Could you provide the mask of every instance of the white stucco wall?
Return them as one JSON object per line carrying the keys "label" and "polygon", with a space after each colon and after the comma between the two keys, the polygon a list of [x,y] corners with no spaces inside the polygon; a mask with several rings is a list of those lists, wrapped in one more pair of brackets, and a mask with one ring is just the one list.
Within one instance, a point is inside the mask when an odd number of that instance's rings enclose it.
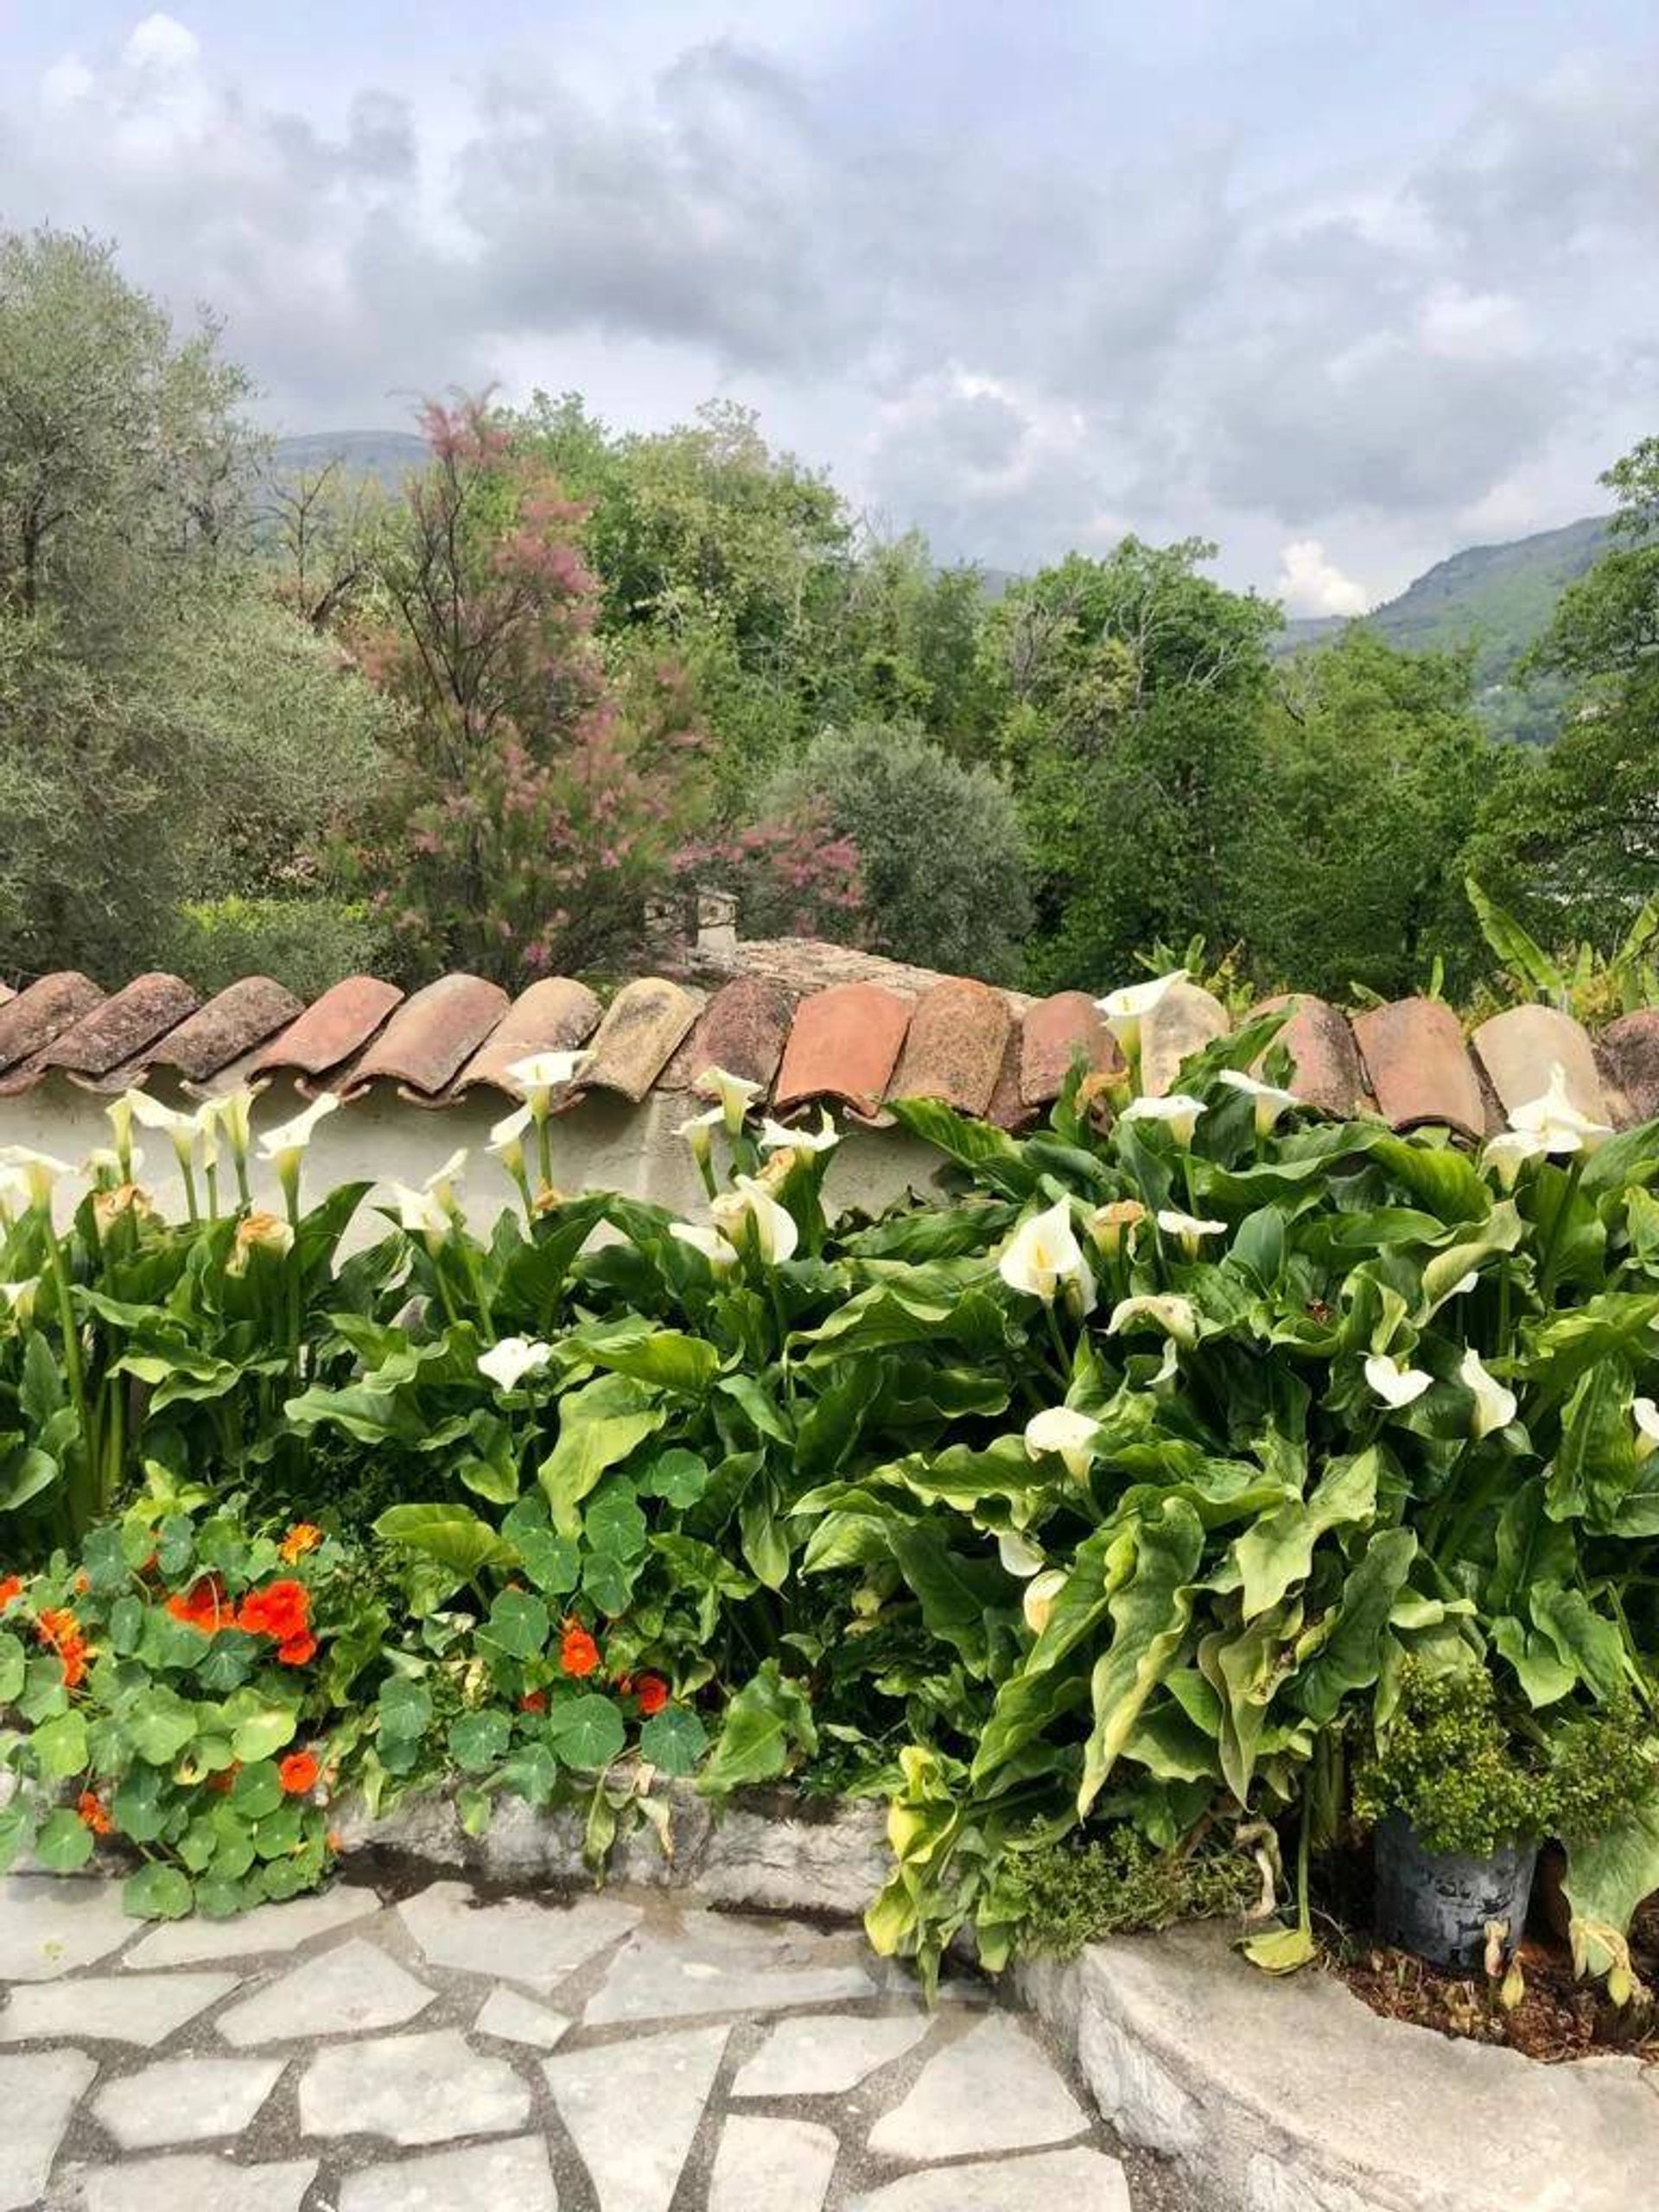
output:
{"label": "white stucco wall", "polygon": [[[356,1217],[345,1249],[358,1249],[385,1232],[375,1208],[392,1180],[418,1185],[461,1147],[472,1154],[461,1192],[467,1214],[480,1229],[518,1199],[511,1178],[485,1147],[492,1126],[511,1109],[511,1102],[491,1091],[437,1110],[411,1105],[385,1084],[320,1122],[303,1167],[302,1201],[340,1182],[366,1178],[378,1184]],[[703,1103],[683,1094],[653,1094],[639,1108],[613,1096],[596,1093],[552,1122],[554,1180],[567,1192],[607,1189],[662,1205],[688,1220],[706,1218],[705,1196],[687,1147],[673,1130]],[[18,1096],[0,1099],[0,1147],[21,1144],[77,1165],[111,1140],[104,1097],[55,1072]],[[933,1186],[938,1156],[897,1129],[868,1130],[854,1125],[832,1160],[824,1194],[832,1210],[880,1208],[911,1189],[922,1193]],[[140,1179],[165,1212],[181,1217],[184,1198],[172,1147],[164,1134],[134,1129],[144,1157]],[[289,1119],[308,1103],[284,1080],[263,1093],[254,1114],[255,1135]],[[145,1087],[165,1103],[190,1111],[198,1103],[158,1077]],[[276,1180],[255,1164],[255,1204],[281,1211]],[[67,1220],[82,1193],[79,1181],[59,1186],[58,1213]],[[220,1173],[221,1194],[235,1192],[228,1161]],[[724,1155],[716,1138],[716,1170]]]}

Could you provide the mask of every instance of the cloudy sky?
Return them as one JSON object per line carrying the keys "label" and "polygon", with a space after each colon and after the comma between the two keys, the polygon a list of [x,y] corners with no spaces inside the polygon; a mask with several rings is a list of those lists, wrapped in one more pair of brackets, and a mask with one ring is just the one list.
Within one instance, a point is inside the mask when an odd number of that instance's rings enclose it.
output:
{"label": "cloudy sky", "polygon": [[0,0],[0,222],[81,225],[118,238],[128,271],[182,311],[209,300],[264,387],[266,419],[290,430],[404,425],[419,392],[495,380],[511,396],[576,387],[613,423],[662,425],[719,392],[757,405],[768,433],[831,471],[880,524],[924,526],[942,552],[1016,568],[1137,532],[1217,538],[1226,579],[1281,594],[1294,612],[1352,612],[1460,545],[1548,526],[1601,506],[1597,471],[1659,421],[1659,35],[1651,0],[221,0],[149,13],[111,0]]}

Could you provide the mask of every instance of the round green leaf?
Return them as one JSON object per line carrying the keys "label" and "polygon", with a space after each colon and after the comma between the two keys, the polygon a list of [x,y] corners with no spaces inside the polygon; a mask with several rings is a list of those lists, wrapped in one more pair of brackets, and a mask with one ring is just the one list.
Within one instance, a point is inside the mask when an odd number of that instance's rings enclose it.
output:
{"label": "round green leaf", "polygon": [[524,1574],[538,1589],[554,1595],[564,1595],[576,1587],[580,1572],[580,1554],[575,1541],[542,1529],[527,1528],[515,1533],[513,1539]]}
{"label": "round green leaf", "polygon": [[626,1610],[644,1562],[626,1560],[607,1550],[591,1554],[585,1562],[582,1577],[582,1590],[604,1615],[614,1619]]}
{"label": "round green leaf", "polygon": [[234,1757],[246,1764],[267,1759],[292,1739],[298,1722],[296,1707],[265,1695],[251,1687],[236,1691],[226,1701],[224,1713],[232,1728],[232,1742]]}
{"label": "round green leaf", "polygon": [[492,1708],[461,1714],[450,1726],[448,1738],[450,1753],[462,1771],[472,1775],[485,1772],[499,1759],[506,1749],[511,1725],[505,1713]]}
{"label": "round green leaf", "polygon": [[652,1764],[670,1776],[687,1776],[694,1770],[707,1748],[707,1734],[699,1715],[685,1707],[669,1705],[645,1722],[640,1737],[640,1753]]}
{"label": "round green leaf", "polygon": [[27,1671],[25,1649],[19,1638],[9,1632],[0,1632],[0,1706],[10,1704],[22,1693]]}
{"label": "round green leaf", "polygon": [[69,1873],[84,1866],[93,1853],[93,1838],[91,1831],[73,1810],[60,1809],[50,1814],[35,1839],[35,1855],[40,1865],[54,1873]]}
{"label": "round green leaf", "polygon": [[137,1756],[151,1765],[168,1765],[194,1738],[197,1726],[196,1710],[176,1693],[162,1685],[151,1684],[140,1693],[122,1717],[126,1735]]}
{"label": "round green leaf", "polygon": [[132,1841],[141,1845],[156,1841],[163,1835],[168,1821],[164,1779],[156,1769],[140,1766],[132,1770],[116,1789],[111,1808],[120,1832]]}
{"label": "round green leaf", "polygon": [[590,1692],[558,1705],[548,1713],[548,1736],[562,1764],[586,1770],[601,1770],[620,1756],[626,1745],[626,1729],[621,1713],[612,1699]]}
{"label": "round green leaf", "polygon": [[129,1914],[140,1918],[168,1920],[186,1917],[193,1910],[194,1892],[190,1880],[179,1868],[152,1861],[128,1879],[123,1889],[123,1908]]}
{"label": "round green leaf", "polygon": [[89,1758],[86,1722],[79,1713],[72,1711],[42,1722],[34,1732],[31,1743],[36,1770],[44,1780],[64,1779],[84,1773]]}
{"label": "round green leaf", "polygon": [[540,1598],[525,1592],[507,1591],[499,1594],[493,1602],[486,1626],[480,1631],[480,1642],[486,1642],[511,1656],[522,1660],[534,1656],[544,1648],[550,1626],[549,1609]]}
{"label": "round green leaf", "polygon": [[700,1456],[677,1446],[663,1452],[651,1464],[639,1486],[640,1494],[661,1498],[671,1506],[683,1509],[696,1503],[706,1489],[709,1478],[709,1465]]}
{"label": "round green leaf", "polygon": [[268,1760],[245,1766],[236,1777],[228,1794],[227,1804],[241,1820],[257,1821],[280,1806],[283,1795],[276,1766]]}

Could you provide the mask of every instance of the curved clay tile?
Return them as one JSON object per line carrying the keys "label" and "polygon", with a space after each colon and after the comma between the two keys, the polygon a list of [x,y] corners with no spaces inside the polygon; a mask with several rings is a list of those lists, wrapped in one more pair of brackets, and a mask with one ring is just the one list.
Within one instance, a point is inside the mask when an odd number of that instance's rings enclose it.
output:
{"label": "curved clay tile", "polygon": [[779,1114],[819,1098],[835,1099],[865,1115],[875,1112],[885,1095],[909,1026],[912,1009],[908,1001],[874,983],[852,982],[830,987],[805,999],[796,1011],[785,1051],[773,1103]]}
{"label": "curved clay tile", "polygon": [[315,1079],[341,1065],[368,1042],[404,997],[400,988],[372,976],[361,975],[344,979],[327,990],[252,1058],[247,1071],[250,1078],[284,1071]]}
{"label": "curved clay tile", "polygon": [[1016,1024],[1011,1028],[990,1100],[985,1110],[986,1118],[1000,1128],[1013,1133],[1031,1128],[1039,1119],[1040,1107],[1026,1100],[1021,1084],[1023,1043],[1020,1027]]}
{"label": "curved clay tile", "polygon": [[152,971],[134,979],[59,1035],[40,1056],[41,1068],[59,1067],[73,1076],[102,1079],[136,1058],[195,1011],[200,1001],[183,979],[162,971]]}
{"label": "curved clay tile", "polygon": [[570,1051],[581,1046],[593,1033],[601,1016],[601,1001],[588,986],[573,978],[550,977],[531,984],[516,998],[491,1035],[479,1046],[454,1081],[450,1096],[460,1096],[476,1085],[486,1084],[516,1098],[519,1094],[505,1072],[514,1062],[537,1053]]}
{"label": "curved clay tile", "polygon": [[1444,1124],[1478,1141],[1485,1135],[1489,1117],[1475,1066],[1464,1044],[1460,1025],[1452,1007],[1439,1001],[1416,998],[1365,1011],[1353,1019],[1352,1028],[1380,1112],[1400,1130],[1427,1124]]}
{"label": "curved clay tile", "polygon": [[1177,1090],[1182,1062],[1217,1038],[1228,1034],[1231,1023],[1224,1007],[1211,994],[1189,981],[1173,984],[1141,1022],[1141,1089],[1147,1096],[1164,1096]]}
{"label": "curved clay tile", "polygon": [[0,1095],[10,1095],[29,1087],[40,1071],[39,1058],[53,1043],[105,999],[101,988],[79,971],[58,971],[42,977],[0,1007],[0,1069],[7,1071],[0,1084]]}
{"label": "curved clay tile", "polygon": [[925,992],[913,1008],[900,1059],[887,1087],[889,1098],[936,1098],[969,1116],[983,1116],[990,1104],[1014,1023],[1002,994],[981,982],[955,977],[936,984]]}
{"label": "curved clay tile", "polygon": [[643,1100],[697,1018],[702,1005],[702,995],[661,977],[646,977],[628,983],[612,1002],[592,1042],[592,1058],[579,1078],[582,1091],[602,1088],[617,1093],[637,1103]]}
{"label": "curved clay tile", "polygon": [[1595,1056],[1612,1119],[1620,1126],[1635,1126],[1659,1116],[1659,1009],[1644,1008],[1619,1018],[1601,1033],[1596,1042]]}
{"label": "curved clay tile", "polygon": [[1019,1090],[1024,1104],[1036,1109],[1058,1098],[1076,1055],[1080,1052],[1090,1071],[1115,1073],[1125,1067],[1122,1055],[1093,999],[1086,992],[1073,990],[1050,995],[1030,1007],[1023,1017],[1020,1038]]}
{"label": "curved clay tile", "polygon": [[505,991],[493,982],[466,973],[449,973],[412,994],[398,1007],[335,1087],[342,1097],[356,1096],[380,1079],[393,1079],[405,1094],[423,1094],[427,1101],[442,1090],[504,1018],[511,1004]]}
{"label": "curved clay tile", "polygon": [[660,1088],[672,1090],[695,1089],[704,1074],[715,1067],[760,1085],[762,1094],[768,1092],[779,1067],[788,1033],[794,1001],[789,991],[775,982],[760,976],[740,976],[717,990],[658,1079]]}
{"label": "curved clay tile", "polygon": [[1469,1042],[1506,1116],[1546,1093],[1555,1065],[1562,1069],[1567,1094],[1579,1110],[1598,1122],[1607,1121],[1607,1106],[1591,1039],[1573,1018],[1546,1005],[1522,1005],[1492,1016],[1474,1032]]}
{"label": "curved clay tile", "polygon": [[188,1084],[202,1084],[294,1021],[303,1012],[303,1003],[275,979],[251,976],[232,983],[153,1045],[105,1077],[108,1084],[137,1082],[149,1067],[175,1069]]}
{"label": "curved clay tile", "polygon": [[1274,1044],[1284,1046],[1294,1065],[1289,1089],[1307,1106],[1343,1119],[1357,1112],[1365,1094],[1365,1077],[1359,1051],[1347,1018],[1334,1005],[1310,995],[1292,993],[1270,996],[1251,1010],[1253,1015],[1289,1009]]}

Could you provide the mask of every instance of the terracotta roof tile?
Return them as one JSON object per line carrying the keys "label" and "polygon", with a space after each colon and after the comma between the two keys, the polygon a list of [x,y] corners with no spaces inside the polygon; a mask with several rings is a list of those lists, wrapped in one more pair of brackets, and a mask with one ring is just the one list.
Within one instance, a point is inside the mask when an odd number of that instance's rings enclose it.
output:
{"label": "terracotta roof tile", "polygon": [[429,1103],[449,1082],[507,1013],[511,1001],[499,984],[465,973],[450,973],[405,999],[341,1079],[337,1088],[343,1097],[357,1095],[378,1079],[393,1079],[412,1103]]}
{"label": "terracotta roof tile", "polygon": [[1474,1032],[1469,1042],[1505,1116],[1546,1093],[1555,1065],[1561,1066],[1568,1095],[1580,1111],[1599,1122],[1606,1120],[1607,1108],[1590,1037],[1573,1017],[1545,1005],[1522,1005],[1491,1017]]}
{"label": "terracotta roof tile", "polygon": [[968,978],[954,978],[936,984],[925,993],[913,1009],[901,1057],[888,1085],[889,1097],[936,1098],[970,1116],[983,1116],[990,1103],[1014,1024],[1005,999],[991,987]]}
{"label": "terracotta roof tile", "polygon": [[1440,1001],[1417,998],[1365,1011],[1351,1025],[1381,1113],[1399,1129],[1443,1123],[1477,1141],[1487,1132],[1488,1115],[1476,1070],[1465,1046],[1459,1020],[1451,1007]]}
{"label": "terracotta roof tile", "polygon": [[647,977],[628,983],[612,1002],[593,1041],[591,1060],[580,1078],[582,1090],[603,1089],[614,1091],[637,1103],[645,1097],[696,1020],[703,1002],[701,995],[662,977]]}
{"label": "terracotta roof tile", "polygon": [[1067,991],[1047,997],[1029,1007],[1022,1020],[1020,1043],[1019,1085],[1023,1103],[1033,1108],[1047,1104],[1058,1096],[1077,1052],[1081,1051],[1090,1071],[1115,1073],[1125,1068],[1122,1057],[1092,997],[1084,991]]}
{"label": "terracotta roof tile", "polygon": [[1023,1045],[1021,1028],[1016,1023],[1011,1028],[986,1116],[995,1125],[1014,1133],[1033,1126],[1039,1117],[1039,1104],[1027,1101],[1024,1095],[1021,1078]]}
{"label": "terracotta roof tile", "polygon": [[1268,998],[1253,1010],[1254,1014],[1290,1009],[1274,1042],[1284,1046],[1294,1064],[1290,1088],[1309,1106],[1343,1119],[1357,1110],[1365,1095],[1365,1074],[1352,1029],[1342,1012],[1324,1000],[1306,994],[1287,994]]}
{"label": "terracotta roof tile", "polygon": [[664,1071],[658,1086],[667,1090],[693,1089],[709,1069],[718,1068],[760,1085],[768,1092],[776,1076],[789,1032],[794,1001],[789,991],[777,982],[758,976],[744,976],[724,985],[712,996],[691,1032]]}
{"label": "terracotta roof tile", "polygon": [[1602,1032],[1596,1043],[1596,1058],[1612,1118],[1621,1126],[1635,1126],[1659,1116],[1659,1009],[1647,1007],[1620,1017]]}
{"label": "terracotta roof tile", "polygon": [[530,985],[512,1003],[497,1027],[480,1045],[454,1081],[451,1095],[460,1096],[474,1086],[487,1084],[513,1097],[519,1095],[505,1072],[513,1063],[537,1053],[572,1051],[582,1046],[598,1026],[602,1013],[600,999],[588,986],[573,978],[549,977]]}
{"label": "terracotta roof tile", "polygon": [[400,988],[370,975],[348,977],[330,987],[287,1028],[256,1053],[247,1071],[251,1077],[287,1071],[315,1079],[343,1065],[365,1046],[404,997]]}
{"label": "terracotta roof tile", "polygon": [[912,1017],[909,1001],[877,984],[860,982],[836,985],[810,995],[798,1008],[784,1053],[773,1103],[780,1114],[819,1098],[837,1100],[860,1112],[874,1114],[885,1095]]}
{"label": "terracotta roof tile", "polygon": [[39,1057],[41,1069],[58,1067],[74,1076],[96,1080],[110,1077],[196,1010],[200,1001],[189,986],[175,975],[156,971],[139,976],[60,1034]]}
{"label": "terracotta roof tile", "polygon": [[1192,982],[1177,982],[1168,989],[1141,1022],[1141,1089],[1149,1096],[1165,1096],[1177,1089],[1182,1061],[1215,1039],[1228,1033],[1231,1025],[1225,1009],[1212,995]]}
{"label": "terracotta roof tile", "polygon": [[302,1002],[281,984],[268,977],[254,976],[236,981],[132,1058],[110,1071],[105,1080],[111,1089],[139,1082],[151,1067],[175,1069],[188,1084],[201,1085],[293,1022],[303,1011]]}
{"label": "terracotta roof tile", "polygon": [[61,1035],[105,999],[99,987],[79,971],[60,971],[42,977],[0,1007],[0,1069],[8,1071],[0,1084],[0,1096],[29,1088],[40,1071],[39,1058]]}

